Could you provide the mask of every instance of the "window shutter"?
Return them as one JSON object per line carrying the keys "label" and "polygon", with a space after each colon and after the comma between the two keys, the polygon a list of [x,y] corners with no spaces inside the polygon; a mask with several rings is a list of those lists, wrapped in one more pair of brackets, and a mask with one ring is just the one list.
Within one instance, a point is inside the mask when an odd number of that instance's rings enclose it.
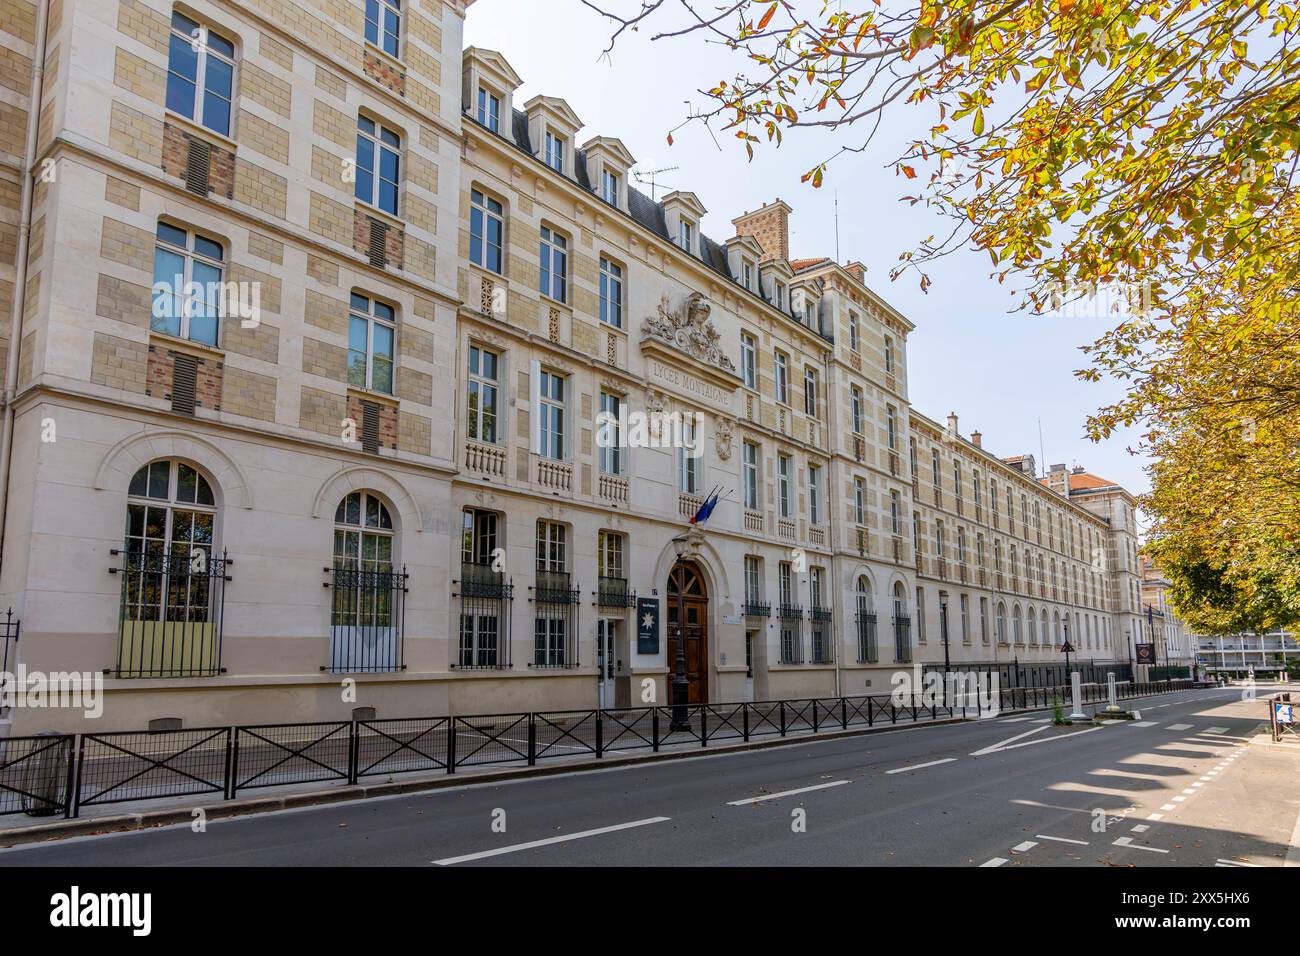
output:
{"label": "window shutter", "polygon": [[533,454],[540,454],[542,445],[541,437],[542,433],[541,380],[541,368],[539,360],[531,360],[530,365],[530,406],[532,410],[532,423],[530,449]]}
{"label": "window shutter", "polygon": [[199,195],[206,196],[210,190],[210,148],[207,143],[199,139],[191,138],[188,143],[187,162],[185,174],[185,183],[188,190]]}
{"label": "window shutter", "polygon": [[196,403],[197,358],[172,351],[173,369],[171,399],[171,408],[173,412],[189,415],[194,415]]}
{"label": "window shutter", "polygon": [[375,403],[363,400],[361,404],[362,408],[362,429],[361,438],[362,450],[367,453],[377,454],[379,449],[379,406]]}
{"label": "window shutter", "polygon": [[387,266],[386,240],[389,226],[372,218],[369,222],[370,227],[368,256],[371,264],[381,268]]}

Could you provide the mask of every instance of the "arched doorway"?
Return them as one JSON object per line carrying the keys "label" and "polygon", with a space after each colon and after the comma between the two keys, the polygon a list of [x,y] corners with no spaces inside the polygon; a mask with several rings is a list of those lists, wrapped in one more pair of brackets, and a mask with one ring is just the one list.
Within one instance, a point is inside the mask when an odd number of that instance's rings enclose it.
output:
{"label": "arched doorway", "polygon": [[669,698],[668,703],[672,703],[672,683],[676,675],[679,606],[683,615],[685,644],[686,674],[689,684],[689,703],[708,703],[708,591],[702,572],[694,562],[678,562],[670,572],[667,589],[667,657]]}

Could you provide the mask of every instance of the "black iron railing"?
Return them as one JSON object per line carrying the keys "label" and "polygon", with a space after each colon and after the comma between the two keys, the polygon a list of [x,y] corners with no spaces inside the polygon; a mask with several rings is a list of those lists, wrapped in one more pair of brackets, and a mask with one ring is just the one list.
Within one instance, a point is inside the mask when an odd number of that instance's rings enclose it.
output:
{"label": "black iron railing", "polygon": [[787,617],[782,615],[780,622],[780,664],[803,664],[802,629],[802,619],[797,617]]}
{"label": "black iron railing", "polygon": [[458,651],[452,667],[459,669],[509,669],[511,665],[511,608],[513,588],[502,572],[494,570],[489,564],[462,563],[460,580],[456,581],[460,603]]}
{"label": "black iron railing", "polygon": [[828,622],[832,620],[833,614],[831,608],[818,605],[814,605],[810,607],[810,620],[817,622]]}
{"label": "black iron railing", "polygon": [[[902,697],[891,695],[689,705],[681,725],[672,706],[446,717],[426,717],[108,733],[0,738],[0,814],[77,816],[81,807],[164,797],[205,795],[235,798],[241,792],[263,787],[315,783],[355,784],[364,777],[445,770],[488,764],[534,765],[539,759],[592,756],[675,745],[749,740],[766,735],[817,734],[856,727],[978,717],[1000,710],[1050,707],[1061,695],[1061,687],[1005,688],[990,702],[978,694],[953,694],[945,684],[941,695]],[[1128,700],[1192,688],[1192,680],[1118,685],[1117,697]],[[1101,704],[1108,698],[1105,685],[1085,685],[1081,703]]]}
{"label": "black iron railing", "polygon": [[603,608],[621,608],[636,607],[636,594],[629,589],[627,578],[608,576],[600,576],[598,580],[597,605]]}
{"label": "black iron railing", "polygon": [[771,608],[770,604],[747,600],[743,607],[743,612],[746,617],[767,618],[771,616]]}
{"label": "black iron railing", "polygon": [[787,604],[781,604],[778,608],[778,618],[783,621],[803,620],[803,611],[801,605]]}
{"label": "black iron railing", "polygon": [[324,569],[331,579],[323,585],[332,589],[331,646],[328,670],[334,673],[361,673],[404,671],[404,606],[408,577],[405,570],[398,572],[336,567]]}
{"label": "black iron railing", "polygon": [[874,612],[858,610],[857,615],[857,659],[859,663],[876,663],[878,659],[877,632],[877,617]]}
{"label": "black iron railing", "polygon": [[109,570],[122,575],[117,657],[114,677],[190,677],[213,676],[221,672],[221,649],[225,583],[231,579],[227,573],[233,562],[224,552],[221,558],[212,557],[208,550],[197,546],[187,551],[152,552],[110,551],[122,559],[122,567]]}
{"label": "black iron railing", "polygon": [[828,664],[834,662],[834,644],[831,628],[828,619],[820,619],[814,618],[810,631],[811,657],[811,664]]}

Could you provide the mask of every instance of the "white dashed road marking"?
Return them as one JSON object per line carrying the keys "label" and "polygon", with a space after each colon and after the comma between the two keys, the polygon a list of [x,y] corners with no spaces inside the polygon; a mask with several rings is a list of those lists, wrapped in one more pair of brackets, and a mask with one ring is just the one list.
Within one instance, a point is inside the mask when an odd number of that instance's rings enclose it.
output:
{"label": "white dashed road marking", "polygon": [[728,802],[727,806],[740,806],[763,802],[849,784],[850,780],[840,780],[823,784],[774,793]]}
{"label": "white dashed road marking", "polygon": [[1011,848],[1013,853],[1024,853],[1038,845],[1036,841],[1025,841]]}
{"label": "white dashed road marking", "polygon": [[1132,839],[1128,837],[1121,837],[1113,841],[1113,845],[1132,849],[1143,850],[1165,854],[1169,852],[1168,850],[1152,847],[1148,847],[1133,843]]}
{"label": "white dashed road marking", "polygon": [[515,845],[498,848],[460,856],[432,861],[436,865],[446,866],[525,850],[533,848],[563,843],[575,840],[668,821],[670,818],[661,816],[584,831],[576,832]]}
{"label": "white dashed road marking", "polygon": [[1181,731],[1191,729],[1192,725],[1184,723],[1178,723],[1174,724],[1168,725],[1166,729],[1176,731]]}
{"label": "white dashed road marking", "polygon": [[885,772],[888,775],[917,770],[955,761],[958,758],[944,758],[937,760],[893,769]]}
{"label": "white dashed road marking", "polygon": [[988,867],[999,867],[1008,862],[1008,860],[1000,857],[995,857],[980,865],[981,868]]}
{"label": "white dashed road marking", "polygon": [[1084,846],[1089,845],[1087,841],[1053,836],[1041,834],[1035,836],[1040,840],[1057,842]]}

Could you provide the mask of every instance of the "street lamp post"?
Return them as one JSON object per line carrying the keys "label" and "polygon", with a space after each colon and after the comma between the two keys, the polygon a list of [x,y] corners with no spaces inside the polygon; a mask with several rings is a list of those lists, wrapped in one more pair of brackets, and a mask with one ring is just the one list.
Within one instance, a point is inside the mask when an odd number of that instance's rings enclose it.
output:
{"label": "street lamp post", "polygon": [[672,696],[673,710],[669,731],[690,731],[688,716],[689,681],[686,673],[687,661],[685,643],[684,616],[684,570],[682,564],[683,556],[686,552],[688,543],[686,536],[679,536],[672,539],[672,543],[676,552],[676,557],[672,572],[676,580],[677,596],[677,613],[675,671],[672,683]]}

